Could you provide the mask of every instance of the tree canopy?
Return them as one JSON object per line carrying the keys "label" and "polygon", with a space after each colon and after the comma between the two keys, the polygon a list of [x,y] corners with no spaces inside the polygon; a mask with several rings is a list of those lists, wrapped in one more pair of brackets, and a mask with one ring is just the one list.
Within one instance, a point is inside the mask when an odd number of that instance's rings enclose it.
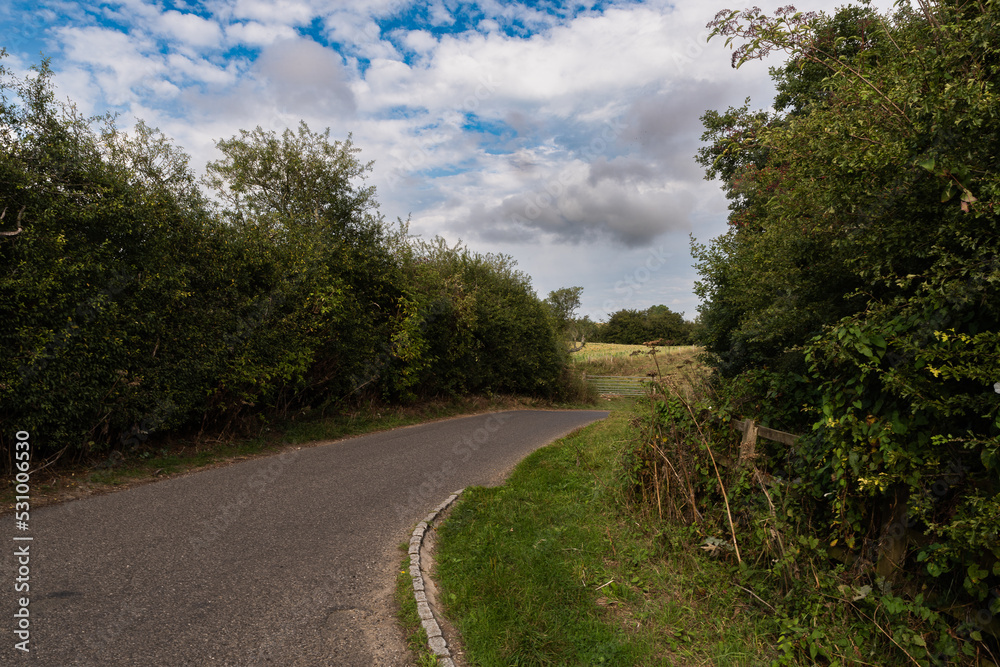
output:
{"label": "tree canopy", "polygon": [[576,286],[550,291],[544,302],[553,316],[560,331],[565,332],[569,330],[575,317],[576,310],[580,307],[583,288]]}
{"label": "tree canopy", "polygon": [[608,321],[600,330],[600,341],[610,343],[637,345],[661,339],[663,345],[681,345],[690,343],[693,324],[684,321],[682,314],[674,312],[664,305],[657,305],[642,311],[631,309],[623,309],[611,314]]}

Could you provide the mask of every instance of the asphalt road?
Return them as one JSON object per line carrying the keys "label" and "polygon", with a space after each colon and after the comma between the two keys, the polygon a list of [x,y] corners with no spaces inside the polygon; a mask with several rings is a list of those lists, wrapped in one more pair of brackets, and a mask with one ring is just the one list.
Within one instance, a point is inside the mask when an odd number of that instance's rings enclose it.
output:
{"label": "asphalt road", "polygon": [[[406,664],[391,609],[391,594],[402,541],[406,542],[414,524],[455,490],[471,485],[496,485],[527,453],[608,414],[599,411],[512,411],[443,421],[292,450],[276,456],[208,470],[116,493],[32,511],[29,541],[15,542],[14,517],[3,516],[5,540],[0,664],[143,666],[262,665],[357,666]],[[13,592],[18,565],[13,552],[30,544],[30,653],[16,650],[17,599],[26,594]]]}

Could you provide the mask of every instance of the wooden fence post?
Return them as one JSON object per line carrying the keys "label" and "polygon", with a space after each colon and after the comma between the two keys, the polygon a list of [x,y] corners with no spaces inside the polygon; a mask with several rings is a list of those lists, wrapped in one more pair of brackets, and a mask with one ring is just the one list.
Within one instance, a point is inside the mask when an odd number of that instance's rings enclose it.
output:
{"label": "wooden fence post", "polygon": [[908,510],[907,496],[897,488],[892,500],[887,502],[889,512],[880,535],[876,573],[880,576],[890,580],[897,580],[903,568],[909,542],[907,514]]}
{"label": "wooden fence post", "polygon": [[740,448],[739,461],[739,465],[750,464],[756,456],[756,443],[758,435],[758,428],[754,420],[749,419],[744,421],[744,432]]}

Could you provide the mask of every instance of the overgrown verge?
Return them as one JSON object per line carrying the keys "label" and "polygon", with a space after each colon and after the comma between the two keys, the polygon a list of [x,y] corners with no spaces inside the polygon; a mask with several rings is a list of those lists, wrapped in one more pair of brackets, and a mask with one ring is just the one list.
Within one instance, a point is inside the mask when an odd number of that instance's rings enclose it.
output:
{"label": "overgrown verge", "polygon": [[437,565],[448,617],[460,628],[472,665],[548,664],[995,665],[998,645],[990,634],[996,596],[978,599],[954,577],[929,575],[921,566],[922,525],[907,518],[899,506],[887,502],[870,515],[872,534],[861,547],[842,543],[828,525],[830,496],[816,492],[816,476],[808,474],[825,442],[809,431],[793,447],[760,439],[751,456],[733,422],[754,409],[781,422],[780,378],[766,374],[725,383],[700,372],[657,379],[648,398],[625,410],[619,403],[612,417],[527,458],[501,489],[470,489],[441,530]]}
{"label": "overgrown verge", "polygon": [[689,528],[660,522],[656,517],[624,506],[622,452],[630,438],[631,403],[615,402],[611,417],[538,451],[520,464],[503,487],[467,489],[440,530],[435,566],[447,617],[460,629],[470,665],[670,665],[677,664],[760,665],[775,659],[779,628],[766,605],[731,583],[737,569],[724,559],[713,559],[691,545],[697,532]]}
{"label": "overgrown verge", "polygon": [[[772,611],[780,629],[776,664],[984,665],[997,663],[998,648],[992,619],[997,610],[997,592],[977,595],[992,573],[973,564],[956,572],[928,567],[929,554],[948,546],[949,535],[936,532],[915,514],[907,514],[905,498],[867,494],[853,485],[845,499],[864,521],[865,533],[844,544],[836,512],[837,476],[818,472],[816,462],[826,460],[830,447],[820,429],[799,438],[794,447],[761,441],[755,456],[750,457],[732,423],[746,405],[730,402],[735,395],[745,398],[745,378],[739,377],[737,389],[725,384],[714,391],[706,385],[680,388],[667,379],[661,382],[633,424],[638,436],[626,449],[625,466],[632,510],[666,524],[689,526],[707,552],[738,567],[737,582]],[[953,536],[955,550],[967,550],[971,545],[963,537]],[[945,490],[957,501],[956,488],[961,481],[957,476]],[[944,494],[922,501],[929,504]],[[979,554],[989,564],[988,552]]]}

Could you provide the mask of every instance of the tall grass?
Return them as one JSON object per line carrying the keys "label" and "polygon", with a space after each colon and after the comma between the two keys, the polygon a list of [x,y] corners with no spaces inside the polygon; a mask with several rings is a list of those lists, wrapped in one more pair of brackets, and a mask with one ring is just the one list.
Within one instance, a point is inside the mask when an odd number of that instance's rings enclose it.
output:
{"label": "tall grass", "polygon": [[683,370],[694,371],[702,367],[696,361],[701,349],[696,346],[648,347],[640,345],[624,345],[603,343],[587,344],[584,349],[571,355],[572,366],[577,372],[593,375],[642,376],[653,374],[673,375]]}

